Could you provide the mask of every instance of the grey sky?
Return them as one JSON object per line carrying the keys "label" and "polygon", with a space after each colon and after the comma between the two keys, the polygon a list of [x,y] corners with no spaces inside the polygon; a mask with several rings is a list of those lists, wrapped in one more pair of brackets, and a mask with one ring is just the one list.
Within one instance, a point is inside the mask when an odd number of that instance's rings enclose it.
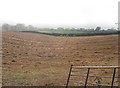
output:
{"label": "grey sky", "polygon": [[105,28],[112,27],[116,27],[115,23],[118,21],[118,1],[120,0],[0,0],[0,12],[1,10],[0,17],[0,23],[6,23],[4,22],[11,23],[22,23],[34,25],[42,27],[57,27],[61,26],[68,27],[92,27],[101,26]]}

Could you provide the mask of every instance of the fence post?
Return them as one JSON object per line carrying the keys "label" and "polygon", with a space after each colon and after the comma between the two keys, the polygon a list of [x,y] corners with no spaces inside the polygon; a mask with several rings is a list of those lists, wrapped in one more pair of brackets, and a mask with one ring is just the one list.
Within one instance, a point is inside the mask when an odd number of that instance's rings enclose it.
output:
{"label": "fence post", "polygon": [[71,65],[70,68],[68,77],[67,81],[66,88],[68,88],[69,81],[72,70],[72,66],[74,65]]}
{"label": "fence post", "polygon": [[84,88],[86,88],[87,83],[89,75],[90,68],[88,68],[86,79]]}

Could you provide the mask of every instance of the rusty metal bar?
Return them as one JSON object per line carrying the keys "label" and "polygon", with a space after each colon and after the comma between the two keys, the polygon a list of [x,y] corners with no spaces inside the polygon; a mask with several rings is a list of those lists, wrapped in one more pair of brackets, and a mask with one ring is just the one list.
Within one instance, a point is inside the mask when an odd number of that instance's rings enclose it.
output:
{"label": "rusty metal bar", "polygon": [[115,78],[116,68],[114,68],[112,81],[111,86],[110,88],[113,88],[114,78]]}
{"label": "rusty metal bar", "polygon": [[101,68],[102,70],[102,68],[107,69],[116,68],[120,68],[120,66],[73,66],[73,68],[77,68],[84,69],[90,68],[93,69],[97,69]]}
{"label": "rusty metal bar", "polygon": [[84,88],[86,88],[87,83],[89,75],[90,68],[88,68],[86,79]]}
{"label": "rusty metal bar", "polygon": [[[114,77],[112,76],[103,76],[91,75],[89,73],[89,77],[93,77],[104,78],[112,78]],[[75,74],[71,73],[71,76],[77,76],[86,77],[88,75],[86,74]],[[120,78],[120,76],[115,76],[114,78]]]}
{"label": "rusty metal bar", "polygon": [[71,74],[72,70],[72,66],[74,65],[71,65],[70,68],[68,77],[67,81],[66,88],[68,88],[68,86]]}

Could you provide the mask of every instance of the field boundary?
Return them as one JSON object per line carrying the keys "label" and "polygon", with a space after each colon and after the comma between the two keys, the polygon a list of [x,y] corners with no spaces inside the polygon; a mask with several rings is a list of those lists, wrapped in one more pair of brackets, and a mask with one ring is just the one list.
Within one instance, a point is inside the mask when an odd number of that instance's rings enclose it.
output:
{"label": "field boundary", "polygon": [[110,32],[106,33],[108,32],[104,33],[84,33],[72,34],[68,34],[54,33],[47,33],[35,31],[20,31],[22,32],[33,33],[42,34],[54,36],[68,36],[72,37],[79,36],[93,36],[102,35],[106,35],[119,34],[120,32],[112,32],[108,33]]}

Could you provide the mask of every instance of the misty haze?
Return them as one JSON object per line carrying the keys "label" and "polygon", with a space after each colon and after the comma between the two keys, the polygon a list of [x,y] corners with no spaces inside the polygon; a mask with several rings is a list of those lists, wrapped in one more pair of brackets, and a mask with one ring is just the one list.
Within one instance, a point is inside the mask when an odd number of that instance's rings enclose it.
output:
{"label": "misty haze", "polygon": [[120,66],[119,65],[119,32],[120,34],[119,27],[120,23],[119,18],[119,12],[118,0],[89,0],[91,1],[85,0],[5,0],[0,2],[0,12],[1,10],[0,19],[0,28],[1,32],[0,37],[0,50],[1,64],[0,66],[2,70],[1,73],[1,87],[5,88],[17,86],[22,88],[27,87],[29,88],[34,86],[41,87],[59,87],[68,88],[71,86],[75,88],[78,86],[82,86],[85,88],[89,86],[93,86],[102,87],[108,86],[112,88],[114,86],[120,86],[119,73]]}

